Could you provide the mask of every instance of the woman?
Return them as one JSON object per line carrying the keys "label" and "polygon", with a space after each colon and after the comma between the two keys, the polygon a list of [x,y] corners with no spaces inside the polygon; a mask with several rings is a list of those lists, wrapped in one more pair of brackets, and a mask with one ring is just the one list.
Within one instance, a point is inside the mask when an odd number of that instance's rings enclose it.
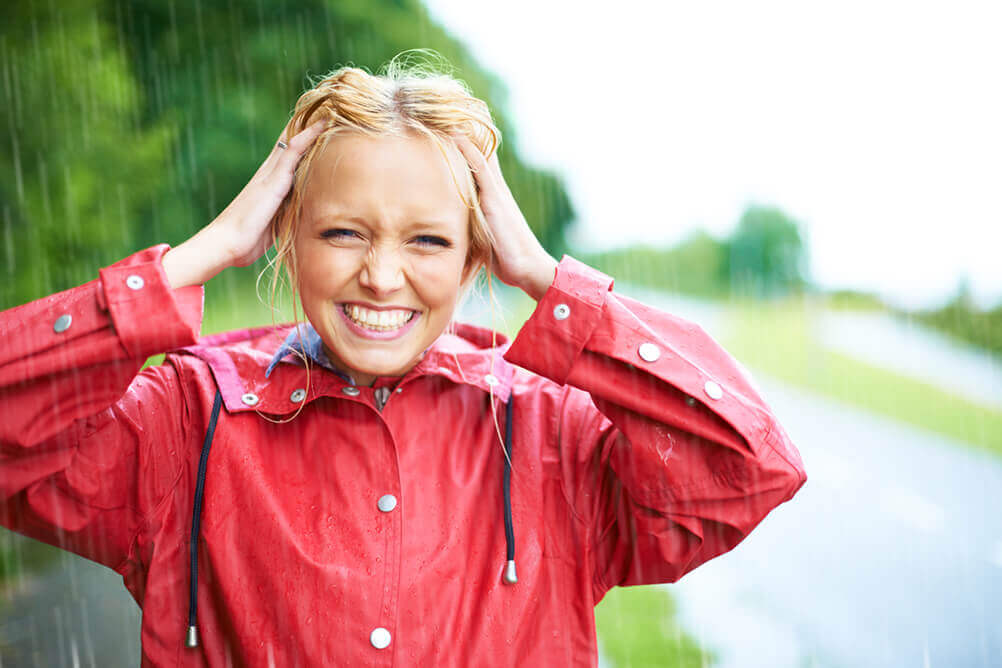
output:
{"label": "woman", "polygon": [[[150,247],[100,271],[95,281],[1,314],[0,431],[3,459],[1,518],[6,526],[115,568],[141,607],[143,665],[595,665],[594,606],[612,586],[670,582],[741,541],[773,507],[790,498],[807,480],[797,450],[732,359],[696,325],[612,292],[612,279],[570,258],[556,262],[535,239],[503,179],[495,152],[499,135],[485,104],[451,78],[391,69],[381,77],[342,67],[302,96],[286,130],[251,181],[218,218],[179,247]],[[303,325],[245,330],[198,339],[204,283],[227,266],[250,264],[273,245],[307,317]],[[539,303],[513,342],[482,328],[450,324],[460,295],[483,266]],[[169,350],[164,365],[139,370],[147,356]]]}

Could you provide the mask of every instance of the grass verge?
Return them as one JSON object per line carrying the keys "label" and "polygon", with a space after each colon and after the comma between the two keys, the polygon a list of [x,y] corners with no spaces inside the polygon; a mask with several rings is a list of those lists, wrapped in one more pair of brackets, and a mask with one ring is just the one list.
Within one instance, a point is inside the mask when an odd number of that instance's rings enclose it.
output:
{"label": "grass verge", "polygon": [[748,367],[783,381],[830,397],[874,414],[890,417],[968,444],[979,449],[1002,457],[1002,412],[992,407],[974,402],[919,380],[882,368],[823,347],[812,334],[814,307],[801,302],[735,304],[729,311],[729,322],[721,342],[728,351]]}
{"label": "grass verge", "polygon": [[599,640],[603,654],[616,668],[666,667],[689,668],[701,668],[714,665],[717,657],[712,651],[703,648],[681,628],[677,619],[677,607],[669,592],[658,586],[634,586],[613,588],[595,608]]}

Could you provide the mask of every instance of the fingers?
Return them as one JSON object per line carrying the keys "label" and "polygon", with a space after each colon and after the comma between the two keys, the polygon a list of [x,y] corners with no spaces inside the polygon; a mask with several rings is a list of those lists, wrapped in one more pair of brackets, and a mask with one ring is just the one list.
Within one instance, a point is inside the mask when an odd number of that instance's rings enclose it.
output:
{"label": "fingers", "polygon": [[320,120],[312,124],[290,139],[286,139],[284,131],[280,141],[286,142],[286,148],[280,148],[277,142],[273,152],[278,152],[277,170],[284,170],[291,173],[299,162],[304,152],[311,147],[317,138],[326,128],[329,123],[325,120]]}
{"label": "fingers", "polygon": [[492,191],[496,190],[498,179],[501,179],[500,169],[497,165],[496,154],[488,161],[477,147],[466,136],[455,136],[457,146],[465,157],[473,172],[481,191],[487,190]]}

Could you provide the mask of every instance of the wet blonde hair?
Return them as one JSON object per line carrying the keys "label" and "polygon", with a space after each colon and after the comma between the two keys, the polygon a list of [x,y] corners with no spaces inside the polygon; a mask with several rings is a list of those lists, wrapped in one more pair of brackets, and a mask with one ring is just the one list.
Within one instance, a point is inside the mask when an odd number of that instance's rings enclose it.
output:
{"label": "wet blonde hair", "polygon": [[[425,136],[437,146],[451,172],[461,199],[468,206],[470,245],[464,268],[468,270],[466,285],[472,283],[481,268],[490,269],[493,239],[479,206],[479,190],[469,168],[456,176],[446,152],[446,143],[455,147],[453,136],[464,135],[488,158],[500,146],[501,134],[493,121],[487,104],[473,95],[465,83],[449,74],[447,62],[432,50],[417,49],[400,53],[384,66],[382,74],[373,75],[355,66],[341,67],[318,79],[297,101],[289,126],[288,137],[294,136],[315,122],[327,120],[328,126],[304,154],[295,172],[293,186],[273,218],[271,225],[274,253],[269,262],[272,271],[271,294],[273,308],[278,284],[284,277],[290,287],[294,314],[297,294],[297,260],[294,243],[301,219],[304,195],[314,162],[334,136],[347,132],[371,136]],[[472,199],[465,196],[459,180],[464,180]]]}

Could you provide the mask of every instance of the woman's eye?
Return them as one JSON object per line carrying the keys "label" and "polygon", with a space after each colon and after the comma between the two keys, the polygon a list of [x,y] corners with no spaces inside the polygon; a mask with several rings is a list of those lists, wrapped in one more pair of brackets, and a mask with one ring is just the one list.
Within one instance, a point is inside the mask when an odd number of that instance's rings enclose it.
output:
{"label": "woman's eye", "polygon": [[416,242],[421,245],[438,246],[447,248],[451,247],[451,243],[444,238],[432,235],[422,235],[415,238]]}
{"label": "woman's eye", "polygon": [[338,228],[336,229],[331,229],[325,230],[320,234],[324,239],[345,240],[357,236],[357,235],[354,231],[349,229]]}

